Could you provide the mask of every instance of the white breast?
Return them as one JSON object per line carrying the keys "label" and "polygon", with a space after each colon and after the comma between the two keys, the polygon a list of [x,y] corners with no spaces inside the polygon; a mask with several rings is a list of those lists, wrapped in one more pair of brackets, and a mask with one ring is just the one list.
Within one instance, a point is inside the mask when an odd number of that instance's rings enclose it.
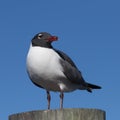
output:
{"label": "white breast", "polygon": [[66,77],[63,72],[63,69],[59,61],[61,59],[59,55],[52,49],[40,47],[33,47],[31,45],[27,56],[27,67],[28,73],[32,81],[39,85],[48,90],[57,91],[62,91],[67,92],[72,91],[78,88],[78,86],[74,84],[71,83]]}
{"label": "white breast", "polygon": [[53,80],[56,76],[64,76],[63,72],[62,67],[59,63],[59,59],[60,59],[59,55],[52,49],[41,47],[34,47],[30,46],[30,48],[27,58],[27,66],[28,72],[30,75],[31,76],[33,75],[39,77],[39,78],[43,78],[47,79],[48,78],[49,80]]}

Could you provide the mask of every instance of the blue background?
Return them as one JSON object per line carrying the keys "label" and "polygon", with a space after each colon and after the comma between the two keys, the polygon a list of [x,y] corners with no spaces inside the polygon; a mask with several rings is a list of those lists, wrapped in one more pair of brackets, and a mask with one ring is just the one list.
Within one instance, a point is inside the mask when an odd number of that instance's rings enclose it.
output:
{"label": "blue background", "polygon": [[[53,43],[54,47],[63,51],[69,55],[74,61],[80,70],[81,70],[85,80],[91,83],[97,84],[102,86],[102,90],[94,90],[92,94],[85,91],[77,91],[70,93],[65,93],[64,104],[64,108],[96,108],[101,109],[106,111],[107,120],[114,120],[119,119],[120,107],[120,93],[119,95],[120,87],[120,21],[120,2],[117,0],[63,0],[24,0],[19,1],[13,0],[1,0],[0,3],[0,120],[7,120],[9,115],[16,113],[34,110],[42,110],[47,108],[46,92],[42,89],[35,87],[29,79],[26,70],[26,57],[29,47],[30,42],[33,36],[37,33],[43,31],[48,32],[59,37],[58,41]],[[52,92],[51,109],[59,109],[59,94]]]}

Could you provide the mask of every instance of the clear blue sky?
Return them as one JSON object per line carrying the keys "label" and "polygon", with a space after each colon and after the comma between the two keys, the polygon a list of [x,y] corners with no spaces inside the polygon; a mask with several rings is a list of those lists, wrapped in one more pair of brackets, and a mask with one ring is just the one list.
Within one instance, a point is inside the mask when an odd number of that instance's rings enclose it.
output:
{"label": "clear blue sky", "polygon": [[[0,5],[0,120],[8,120],[8,115],[16,113],[34,110],[42,110],[47,108],[46,92],[42,89],[37,88],[29,79],[26,70],[26,57],[29,47],[30,42],[33,36],[38,32],[45,31],[58,36],[59,40],[53,44],[54,47],[63,51],[67,53],[74,61],[78,67],[81,71],[86,81],[96,84],[101,85],[103,89],[101,90],[95,90],[92,94],[85,91],[77,91],[70,93],[65,94],[64,104],[64,108],[96,108],[101,109],[106,111],[107,120],[115,120],[119,119],[120,103],[120,94],[118,93],[120,90],[120,4],[119,0],[63,0],[22,0],[18,1],[14,0],[1,0]],[[59,109],[59,93],[52,93],[52,97],[51,106],[52,109]]]}

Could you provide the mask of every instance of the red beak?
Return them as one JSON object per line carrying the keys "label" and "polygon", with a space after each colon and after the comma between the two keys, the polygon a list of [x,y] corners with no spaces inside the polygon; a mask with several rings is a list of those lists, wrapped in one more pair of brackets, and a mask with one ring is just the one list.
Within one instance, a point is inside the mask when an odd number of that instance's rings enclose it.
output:
{"label": "red beak", "polygon": [[58,37],[56,36],[52,36],[48,38],[48,41],[53,42],[53,41],[57,41],[58,39]]}

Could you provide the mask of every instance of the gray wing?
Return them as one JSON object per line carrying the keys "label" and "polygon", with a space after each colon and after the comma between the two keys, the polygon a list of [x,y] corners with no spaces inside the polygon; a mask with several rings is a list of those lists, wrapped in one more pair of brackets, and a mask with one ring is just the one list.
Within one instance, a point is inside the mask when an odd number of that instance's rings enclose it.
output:
{"label": "gray wing", "polygon": [[64,70],[63,72],[66,76],[72,83],[85,85],[86,87],[86,84],[81,74],[81,73],[76,66],[69,56],[64,53],[64,52],[57,50],[55,50],[59,55],[62,59],[61,58],[60,62]]}
{"label": "gray wing", "polygon": [[74,67],[77,68],[73,61],[72,61],[70,57],[63,52],[59,50],[54,49],[59,55],[62,59],[66,61]]}

